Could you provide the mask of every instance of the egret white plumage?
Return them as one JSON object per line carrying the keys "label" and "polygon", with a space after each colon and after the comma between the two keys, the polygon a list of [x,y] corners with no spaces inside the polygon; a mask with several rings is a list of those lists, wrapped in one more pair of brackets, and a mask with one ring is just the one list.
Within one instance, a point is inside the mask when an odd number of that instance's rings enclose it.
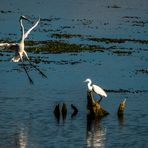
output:
{"label": "egret white plumage", "polygon": [[107,94],[106,93],[101,87],[94,84],[93,85],[91,79],[87,78],[84,82],[85,82],[89,83],[87,84],[88,88],[89,91],[94,92],[100,96],[102,98],[98,101],[100,102],[101,101],[103,97],[107,97]]}
{"label": "egret white plumage", "polygon": [[25,46],[24,42],[25,40],[33,29],[39,24],[40,20],[40,17],[37,21],[25,34],[23,23],[22,21],[25,20],[29,21],[25,16],[21,16],[19,20],[20,21],[21,29],[21,38],[19,43],[0,43],[0,47],[4,46],[6,47],[15,46],[16,51],[15,52],[15,56],[10,60],[13,62],[17,62],[21,61],[23,63],[23,67],[30,81],[30,83],[34,83],[33,82],[27,71],[27,70],[23,62],[23,56],[27,56],[26,57],[32,67],[34,67],[42,76],[47,78],[47,77],[41,70],[31,63],[31,62],[27,54],[27,53],[24,48]]}
{"label": "egret white plumage", "polygon": [[16,51],[15,55],[12,59],[13,62],[19,62],[20,60],[23,61],[23,56],[25,55],[27,59],[28,61],[29,59],[29,58],[26,51],[25,52],[24,45],[25,47],[24,41],[28,36],[33,29],[39,24],[40,18],[25,34],[24,30],[23,21],[22,23],[23,18],[24,20],[28,20],[29,21],[25,16],[21,16],[19,22],[20,20],[21,29],[21,33],[22,31],[20,42],[17,44]]}

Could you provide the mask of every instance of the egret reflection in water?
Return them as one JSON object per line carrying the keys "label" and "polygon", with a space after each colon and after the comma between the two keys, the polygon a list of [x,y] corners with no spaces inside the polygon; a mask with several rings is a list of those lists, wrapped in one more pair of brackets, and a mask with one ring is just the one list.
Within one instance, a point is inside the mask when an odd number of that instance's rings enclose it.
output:
{"label": "egret reflection in water", "polygon": [[86,138],[87,142],[87,148],[103,148],[105,147],[106,133],[107,129],[105,127],[101,126],[99,122],[101,121],[98,119],[93,119],[95,120],[91,119],[88,115],[87,120],[87,134]]}

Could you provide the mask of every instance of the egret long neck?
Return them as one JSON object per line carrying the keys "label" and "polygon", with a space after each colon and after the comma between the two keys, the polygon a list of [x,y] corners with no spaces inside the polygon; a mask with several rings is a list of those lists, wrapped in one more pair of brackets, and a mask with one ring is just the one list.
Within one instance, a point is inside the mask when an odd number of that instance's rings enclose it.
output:
{"label": "egret long neck", "polygon": [[90,84],[92,84],[90,80],[88,83],[88,88],[91,92],[92,90],[92,85]]}
{"label": "egret long neck", "polygon": [[22,21],[22,19],[20,19],[21,31],[21,41],[24,41],[24,27]]}

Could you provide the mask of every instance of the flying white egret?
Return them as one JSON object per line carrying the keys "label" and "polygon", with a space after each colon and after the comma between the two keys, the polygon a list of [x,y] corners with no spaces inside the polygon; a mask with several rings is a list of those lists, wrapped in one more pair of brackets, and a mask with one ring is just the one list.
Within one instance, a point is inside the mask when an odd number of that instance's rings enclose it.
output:
{"label": "flying white egret", "polygon": [[47,78],[47,77],[41,70],[31,63],[31,62],[27,54],[27,53],[24,48],[25,46],[24,42],[25,40],[33,29],[39,24],[40,20],[40,17],[38,20],[25,34],[23,23],[22,21],[24,20],[28,20],[29,21],[25,16],[21,16],[19,20],[20,21],[21,29],[21,38],[19,43],[0,43],[0,47],[4,46],[7,47],[15,46],[16,50],[15,52],[15,56],[10,60],[13,62],[17,62],[21,61],[23,63],[23,67],[30,81],[30,83],[34,83],[33,82],[27,71],[27,70],[23,62],[23,56],[25,55],[31,66],[33,66],[42,76]]}
{"label": "flying white egret", "polygon": [[7,47],[16,46],[18,44],[16,43],[0,43],[0,47]]}
{"label": "flying white egret", "polygon": [[17,47],[15,55],[12,59],[13,62],[19,62],[21,60],[22,62],[24,54],[29,61],[29,58],[26,51],[25,52],[24,45],[25,47],[24,41],[28,36],[31,31],[37,26],[40,20],[40,18],[25,34],[24,29],[24,27],[22,22],[23,18],[24,20],[28,20],[29,21],[25,16],[21,16],[20,19],[21,31],[22,33],[20,41],[17,45]]}
{"label": "flying white egret", "polygon": [[89,83],[87,84],[88,88],[89,91],[94,92],[100,96],[102,98],[98,101],[100,102],[101,101],[103,97],[107,97],[107,95],[105,91],[100,87],[94,84],[93,85],[91,79],[87,78],[84,82],[85,82]]}
{"label": "flying white egret", "polygon": [[14,62],[19,62],[20,60],[22,61],[23,59],[24,54],[29,61],[29,58],[26,51],[25,52],[24,45],[25,47],[24,42],[24,41],[28,36],[31,31],[37,26],[40,20],[40,18],[25,34],[24,29],[24,28],[22,20],[25,19],[23,20],[27,20],[29,21],[25,16],[21,16],[19,20],[20,22],[21,27],[21,31],[22,35],[21,33],[21,38],[19,43],[0,43],[0,47],[8,47],[15,46],[16,49],[15,56],[10,60]]}

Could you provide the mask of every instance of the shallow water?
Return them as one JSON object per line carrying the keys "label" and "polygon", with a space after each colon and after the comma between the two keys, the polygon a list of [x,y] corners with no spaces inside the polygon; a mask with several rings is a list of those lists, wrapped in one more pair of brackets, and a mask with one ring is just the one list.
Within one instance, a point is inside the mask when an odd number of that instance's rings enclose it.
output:
{"label": "shallow water", "polygon": [[[28,15],[33,19],[37,18],[39,14],[42,20],[36,31],[31,33],[28,40],[61,40],[73,43],[97,44],[105,47],[104,52],[95,51],[97,52],[85,51],[81,52],[53,54],[49,53],[27,53],[34,59],[39,58],[48,60],[47,63],[41,61],[37,66],[47,74],[48,78],[43,79],[33,68],[29,68],[29,73],[34,81],[34,85],[30,85],[28,80],[20,64],[8,62],[14,53],[12,52],[4,52],[4,48],[0,53],[1,60],[0,63],[0,120],[0,147],[5,148],[12,147],[36,148],[53,147],[57,148],[74,147],[102,148],[119,147],[133,147],[137,148],[142,147],[148,147],[147,141],[148,135],[148,116],[147,112],[148,96],[148,76],[147,69],[148,55],[147,57],[148,48],[147,43],[142,44],[138,42],[112,43],[96,42],[78,38],[58,39],[50,37],[54,33],[81,34],[87,36],[118,39],[123,38],[142,40],[147,41],[147,35],[148,22],[147,17],[148,13],[146,0],[130,2],[112,1],[75,1],[67,0],[62,2],[57,0],[55,1],[29,1],[21,2],[17,0],[12,2],[4,0],[0,6],[0,39],[3,40],[9,39],[18,40],[20,35],[18,20],[19,16],[23,14]],[[87,121],[86,101],[86,84],[82,82],[88,77],[92,79],[94,83],[99,85],[106,90],[108,95],[107,99],[102,100],[102,106],[111,114],[99,121],[91,123]],[[67,104],[68,112],[66,120],[60,119],[59,123],[55,118],[53,112],[55,105],[59,103],[61,104],[65,102]],[[124,117],[120,119],[117,116],[118,104],[125,98],[127,99]],[[79,111],[75,117],[71,118],[72,110],[70,106],[72,104],[76,105]],[[51,21],[45,21],[45,19],[51,19]],[[113,45],[117,49],[111,48]],[[124,51],[132,52],[129,54]],[[32,5],[27,4],[32,3]]]}

